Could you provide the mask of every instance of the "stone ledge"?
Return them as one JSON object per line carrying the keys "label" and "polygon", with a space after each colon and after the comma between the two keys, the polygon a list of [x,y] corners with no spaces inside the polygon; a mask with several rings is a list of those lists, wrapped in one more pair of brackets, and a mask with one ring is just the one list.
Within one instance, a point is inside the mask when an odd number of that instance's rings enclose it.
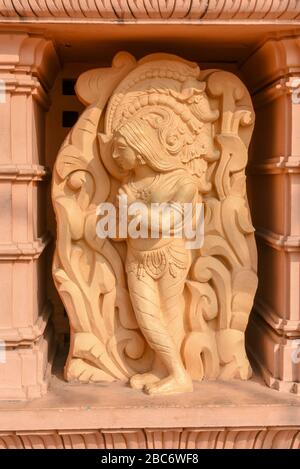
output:
{"label": "stone ledge", "polygon": [[280,393],[266,387],[259,378],[255,377],[247,382],[236,381],[228,382],[209,382],[195,383],[195,393],[161,397],[148,396],[119,383],[95,385],[86,385],[68,384],[59,376],[53,376],[47,396],[26,402],[1,401],[0,406],[0,432],[20,432],[61,431],[73,429],[70,432],[99,429],[113,431],[139,429],[193,429],[221,430],[225,428],[245,430],[251,428],[263,430],[267,427],[300,429],[300,398],[286,393]]}

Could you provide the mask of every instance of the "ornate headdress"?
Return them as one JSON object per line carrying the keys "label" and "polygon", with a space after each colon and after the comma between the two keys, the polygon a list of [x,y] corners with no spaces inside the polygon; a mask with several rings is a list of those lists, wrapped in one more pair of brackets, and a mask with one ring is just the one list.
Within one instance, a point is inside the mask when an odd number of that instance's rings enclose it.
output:
{"label": "ornate headdress", "polygon": [[[112,139],[115,133],[127,134],[127,141],[131,140],[144,149],[144,153],[149,155],[148,160],[160,170],[167,171],[179,166],[185,166],[194,175],[201,177],[203,172],[203,160],[209,161],[217,158],[213,143],[213,129],[212,124],[218,117],[220,113],[216,110],[212,110],[205,92],[205,83],[199,80],[200,72],[199,65],[168,57],[157,60],[150,56],[147,61],[141,64],[127,75],[115,90],[108,104],[104,123],[105,141]],[[158,145],[162,149],[158,152]]]}

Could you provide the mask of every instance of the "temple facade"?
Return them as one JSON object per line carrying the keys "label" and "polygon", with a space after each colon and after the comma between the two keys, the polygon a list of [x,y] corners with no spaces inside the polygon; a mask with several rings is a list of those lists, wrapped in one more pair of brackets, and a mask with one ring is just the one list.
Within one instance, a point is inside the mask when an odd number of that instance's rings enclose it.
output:
{"label": "temple facade", "polygon": [[[265,1],[144,0],[76,1],[0,0],[0,299],[0,448],[300,448],[300,83],[300,4],[299,0]],[[218,374],[195,383],[193,393],[150,396],[129,387],[123,381],[79,384],[65,381],[64,370],[70,346],[70,308],[54,284],[52,268],[58,230],[51,194],[51,179],[60,172],[55,166],[61,146],[89,105],[96,102],[87,82],[83,86],[78,78],[95,69],[111,69],[123,50],[139,64],[149,63],[153,54],[166,62],[176,56],[199,67],[199,82],[205,82],[212,113],[218,110],[223,134],[233,134],[236,124],[227,124],[236,110],[230,100],[239,101],[253,115],[251,135],[247,136],[247,119],[240,126],[240,140],[247,143],[248,159],[245,163],[246,189],[257,248],[257,290],[249,286],[254,277],[244,275],[243,286],[235,287],[240,294],[236,309],[249,306],[250,318],[245,324],[245,345],[252,372],[252,378],[225,381],[218,379]],[[99,96],[117,80],[113,74],[103,78],[98,88]],[[229,235],[229,241],[243,257],[243,243]],[[241,96],[231,84],[235,79],[244,86],[246,99]],[[224,73],[215,86],[208,81],[216,69]],[[60,215],[60,236],[65,237],[68,225],[64,216]],[[218,299],[218,308],[222,309],[223,298],[229,298],[224,288]],[[225,197],[226,183],[219,190],[215,183],[221,202]],[[251,270],[246,259],[240,270]],[[99,117],[99,129],[103,134],[105,125]],[[222,223],[232,223],[225,213]],[[180,104],[186,98],[176,96]],[[226,364],[226,358],[220,358],[221,365]],[[240,230],[249,234],[244,224]],[[222,93],[223,101],[216,101]]]}

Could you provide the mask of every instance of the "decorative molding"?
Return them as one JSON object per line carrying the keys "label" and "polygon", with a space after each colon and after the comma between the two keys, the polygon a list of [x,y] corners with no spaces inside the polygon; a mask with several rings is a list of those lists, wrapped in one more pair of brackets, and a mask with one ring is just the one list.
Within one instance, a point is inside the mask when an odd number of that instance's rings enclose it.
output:
{"label": "decorative molding", "polygon": [[281,156],[272,158],[264,159],[265,163],[250,163],[247,168],[247,174],[255,175],[259,174],[274,175],[272,174],[300,173],[300,156],[291,155],[293,156]]}
{"label": "decorative molding", "polygon": [[[11,34],[0,32],[0,78],[8,81],[14,89],[25,84],[25,89],[28,93],[33,89],[37,89],[36,77],[46,90],[51,88],[60,67],[59,60],[53,42],[42,37],[29,35],[24,33],[19,33]],[[1,14],[4,9],[1,0],[0,5]]]}
{"label": "decorative molding", "polygon": [[206,21],[215,20],[256,20],[287,21],[296,20],[300,18],[299,2],[295,0],[274,1],[270,0],[233,0],[229,1],[219,0],[172,0],[168,1],[162,0],[151,1],[129,0],[111,0],[107,2],[100,0],[94,0],[87,2],[64,0],[53,1],[27,0],[0,0],[0,16],[9,19],[19,18],[31,20],[37,19],[42,20],[49,18],[59,20],[67,18],[72,21],[82,19],[98,19],[106,21],[114,19],[131,20],[144,20],[169,20],[190,19]]}
{"label": "decorative molding", "polygon": [[15,181],[13,180],[22,181],[41,181],[48,177],[50,173],[49,169],[47,167],[40,165],[34,165],[36,164],[31,165],[23,164],[25,165],[17,164],[2,164],[0,167],[0,180],[6,180]]}
{"label": "decorative molding", "polygon": [[288,82],[286,78],[280,78],[280,79],[271,84],[256,91],[252,95],[253,102],[255,110],[258,110],[263,107],[267,105],[273,101],[283,96],[291,94],[291,90],[287,85]]}
{"label": "decorative molding", "polygon": [[6,75],[0,74],[1,79],[2,83],[4,82],[5,90],[4,88],[5,93],[14,94],[24,94],[31,95],[43,106],[45,110],[48,110],[51,104],[51,100],[45,91],[43,87],[37,78],[28,74],[21,76],[10,74],[7,78]]}
{"label": "decorative molding", "polygon": [[[247,77],[247,85],[251,92],[255,93],[264,88],[275,83],[282,79],[287,79],[294,75],[299,75],[300,71],[300,39],[299,35],[288,35],[286,36],[279,35],[268,37],[265,41],[256,47],[240,66],[240,70],[243,76]],[[287,93],[288,90],[274,90]],[[252,73],[254,69],[257,73]]]}
{"label": "decorative molding", "polygon": [[21,345],[11,348],[6,348],[6,360],[1,365],[1,371],[2,375],[8,378],[0,381],[0,401],[8,401],[28,400],[41,397],[46,394],[51,376],[51,371],[52,363],[56,349],[55,345],[54,330],[50,321],[43,335],[36,341],[27,346]]}
{"label": "decorative molding", "polygon": [[292,251],[300,251],[300,235],[294,236],[283,235],[275,233],[269,230],[262,228],[258,228],[255,233],[257,238],[258,238],[266,244],[277,250]]}
{"label": "decorative molding", "polygon": [[42,310],[41,314],[38,318],[35,324],[25,327],[17,327],[13,328],[5,329],[0,328],[0,340],[5,341],[6,347],[14,347],[24,345],[29,345],[39,339],[43,335],[47,325],[50,315],[53,311],[52,305],[50,301],[47,301]]}
{"label": "decorative molding", "polygon": [[0,243],[0,260],[31,260],[39,258],[41,254],[52,239],[50,233],[48,232],[41,237],[37,238],[37,240],[30,242],[24,242]]}
{"label": "decorative molding", "polygon": [[259,371],[266,384],[272,389],[282,392],[290,393],[295,394],[299,396],[300,394],[300,382],[283,380],[276,377],[266,368],[258,358],[251,348],[248,352],[251,357],[253,363],[255,361],[255,366]]}
{"label": "decorative molding", "polygon": [[284,334],[286,337],[291,338],[296,334],[298,337],[300,329],[300,320],[291,320],[279,317],[273,309],[261,298],[257,297],[255,303],[254,308],[255,312],[261,316],[272,328],[276,330],[277,333]]}
{"label": "decorative molding", "polygon": [[220,428],[202,428],[166,429],[106,430],[74,431],[70,430],[62,431],[11,432],[0,432],[0,449],[138,449],[256,449],[300,449],[300,427],[276,427]]}
{"label": "decorative molding", "polygon": [[299,351],[299,339],[296,337],[290,337],[280,334],[280,331],[274,329],[258,314],[252,314],[250,318],[249,325],[247,331],[247,347],[248,355],[254,367],[259,373],[269,387],[276,390],[300,395],[300,362],[298,361]]}
{"label": "decorative molding", "polygon": [[285,80],[284,81],[284,82],[277,85],[278,88],[282,88],[286,89],[289,94],[291,95],[291,99],[293,104],[300,104],[300,96],[299,98],[300,92],[300,77],[298,76],[292,76]]}

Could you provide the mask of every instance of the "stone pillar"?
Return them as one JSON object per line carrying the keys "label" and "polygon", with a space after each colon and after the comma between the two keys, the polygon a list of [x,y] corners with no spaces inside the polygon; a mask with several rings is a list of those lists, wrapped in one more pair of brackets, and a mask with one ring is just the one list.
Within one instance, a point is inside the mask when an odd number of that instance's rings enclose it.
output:
{"label": "stone pillar", "polygon": [[257,238],[259,266],[259,286],[254,311],[248,330],[249,351],[257,363],[267,384],[271,387],[280,390],[300,393],[300,292],[299,278],[300,268],[300,101],[299,97],[300,73],[300,36],[270,38],[252,53],[242,67],[243,76],[252,92],[256,114],[256,128],[253,139],[249,162],[249,192]]}
{"label": "stone pillar", "polygon": [[0,242],[0,297],[1,301],[0,324],[1,353],[0,360],[0,399],[25,399],[41,396],[46,390],[52,356],[54,351],[52,330],[49,320],[51,306],[46,297],[46,282],[45,249],[50,239],[46,229],[45,182],[48,173],[44,163],[44,152],[45,114],[49,106],[48,91],[53,82],[59,67],[59,63],[52,42],[39,37],[22,34],[0,34],[0,207],[1,219]]}

